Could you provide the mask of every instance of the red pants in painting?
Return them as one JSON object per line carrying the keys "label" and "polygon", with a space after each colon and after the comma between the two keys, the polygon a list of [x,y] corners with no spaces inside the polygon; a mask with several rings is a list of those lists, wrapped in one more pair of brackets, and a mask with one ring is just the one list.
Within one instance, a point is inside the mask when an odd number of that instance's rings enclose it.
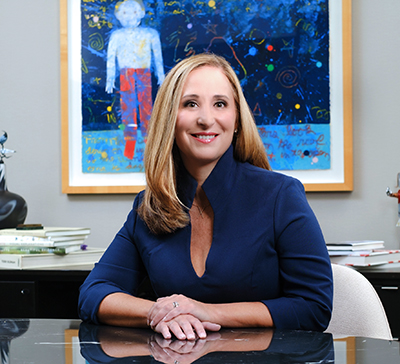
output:
{"label": "red pants in painting", "polygon": [[[147,139],[147,131],[152,109],[152,97],[151,74],[149,69],[140,69],[126,68],[120,70],[120,84],[121,106],[121,118],[124,125],[124,137],[126,142],[125,147],[124,156],[129,159],[133,159],[137,137],[137,131],[139,126],[143,138]],[[138,122],[137,111],[139,109],[139,120]]]}

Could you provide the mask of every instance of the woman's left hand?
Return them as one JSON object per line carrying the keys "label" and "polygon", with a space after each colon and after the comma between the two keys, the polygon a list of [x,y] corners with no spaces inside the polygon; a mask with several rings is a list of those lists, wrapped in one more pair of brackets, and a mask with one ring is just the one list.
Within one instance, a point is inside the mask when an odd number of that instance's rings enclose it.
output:
{"label": "woman's left hand", "polygon": [[149,325],[153,327],[157,326],[161,321],[169,321],[178,316],[184,314],[189,314],[195,317],[202,322],[212,322],[212,320],[205,304],[189,298],[183,295],[173,294],[175,295],[160,298],[154,303],[149,312],[147,320]]}

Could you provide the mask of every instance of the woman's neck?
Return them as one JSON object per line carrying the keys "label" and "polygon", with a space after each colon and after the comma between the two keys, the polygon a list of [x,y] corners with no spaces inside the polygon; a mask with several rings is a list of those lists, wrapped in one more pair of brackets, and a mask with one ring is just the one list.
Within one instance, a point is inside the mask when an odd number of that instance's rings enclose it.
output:
{"label": "woman's neck", "polygon": [[194,167],[193,165],[189,166],[184,163],[186,169],[192,177],[196,180],[198,184],[198,188],[201,188],[203,184],[206,180],[213,170],[216,164],[216,163],[212,164],[208,164],[203,166],[198,166]]}

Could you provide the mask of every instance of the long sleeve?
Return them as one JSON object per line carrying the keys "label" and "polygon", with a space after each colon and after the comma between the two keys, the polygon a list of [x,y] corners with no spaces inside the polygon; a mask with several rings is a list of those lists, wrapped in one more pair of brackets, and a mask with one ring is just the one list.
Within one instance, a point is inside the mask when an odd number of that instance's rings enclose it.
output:
{"label": "long sleeve", "polygon": [[129,214],[127,220],[110,245],[100,260],[95,266],[81,287],[78,306],[81,319],[87,322],[98,323],[97,316],[98,307],[103,299],[111,293],[120,292],[136,295],[138,287],[147,275],[133,238],[137,216],[136,211],[139,198],[137,196],[132,210]]}
{"label": "long sleeve", "polygon": [[270,310],[275,326],[280,329],[297,329],[323,331],[329,323],[332,307],[332,299],[333,291],[331,267],[329,258],[323,236],[318,223],[306,199],[303,186],[300,182],[294,179],[286,179],[277,195],[274,211],[274,223],[276,246],[279,262],[280,283],[282,291],[282,296],[275,299],[263,301]]}

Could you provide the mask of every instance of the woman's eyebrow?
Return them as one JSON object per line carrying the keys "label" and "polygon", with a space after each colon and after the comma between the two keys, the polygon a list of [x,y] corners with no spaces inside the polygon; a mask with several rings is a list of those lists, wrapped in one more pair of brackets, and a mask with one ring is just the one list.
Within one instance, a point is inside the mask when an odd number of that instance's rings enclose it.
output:
{"label": "woman's eyebrow", "polygon": [[[229,99],[229,96],[224,94],[215,94],[217,95],[212,95],[212,98],[216,99],[221,98]],[[200,96],[196,94],[185,94],[187,95],[182,95],[182,99],[187,98],[199,98]]]}
{"label": "woman's eyebrow", "polygon": [[187,95],[182,95],[182,99],[185,98],[197,98],[200,96],[196,94],[185,94]]}

